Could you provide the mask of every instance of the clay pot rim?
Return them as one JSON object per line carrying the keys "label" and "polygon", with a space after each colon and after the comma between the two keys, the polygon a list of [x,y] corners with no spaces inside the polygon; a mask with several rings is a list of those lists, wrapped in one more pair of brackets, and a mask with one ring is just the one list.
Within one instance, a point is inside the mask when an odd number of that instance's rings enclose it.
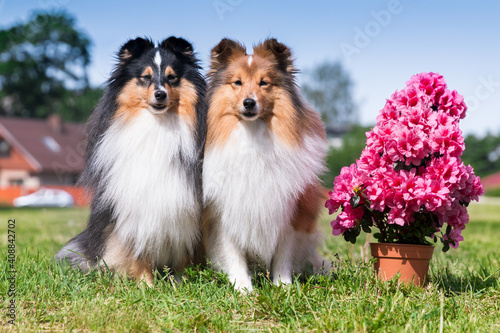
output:
{"label": "clay pot rim", "polygon": [[389,258],[421,259],[424,260],[431,259],[435,248],[433,245],[400,244],[398,243],[370,243],[371,255],[376,258],[382,257]]}

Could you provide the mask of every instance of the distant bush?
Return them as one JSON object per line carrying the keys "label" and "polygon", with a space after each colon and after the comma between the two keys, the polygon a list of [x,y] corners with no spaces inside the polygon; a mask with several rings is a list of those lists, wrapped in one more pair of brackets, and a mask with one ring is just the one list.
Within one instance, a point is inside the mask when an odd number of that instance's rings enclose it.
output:
{"label": "distant bush", "polygon": [[489,133],[482,137],[478,137],[474,135],[470,135],[465,138],[465,150],[462,156],[462,160],[466,166],[469,164],[474,168],[476,175],[483,177],[494,173],[500,171],[500,134],[493,134]]}
{"label": "distant bush", "polygon": [[342,140],[342,146],[338,148],[332,147],[329,149],[326,160],[328,171],[323,175],[322,179],[323,183],[326,187],[331,188],[335,177],[339,175],[342,167],[349,166],[356,161],[359,157],[366,144],[366,137],[365,133],[371,129],[371,127],[364,127],[357,125],[352,128],[352,130],[345,134]]}

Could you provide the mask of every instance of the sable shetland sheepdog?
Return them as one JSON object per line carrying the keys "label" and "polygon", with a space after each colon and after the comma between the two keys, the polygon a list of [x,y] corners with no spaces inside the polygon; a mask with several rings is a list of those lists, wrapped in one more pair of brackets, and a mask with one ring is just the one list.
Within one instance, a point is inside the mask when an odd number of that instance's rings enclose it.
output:
{"label": "sable shetland sheepdog", "polygon": [[316,221],[322,203],[320,182],[318,176],[324,169],[324,159],[326,148],[325,131],[318,113],[313,110],[302,100],[294,80],[295,71],[290,49],[272,38],[254,47],[254,55],[247,55],[244,46],[232,40],[224,39],[211,51],[211,66],[208,76],[208,96],[207,136],[203,172],[205,212],[202,221],[204,247],[209,260],[219,269],[227,273],[230,280],[238,290],[252,291],[251,277],[248,264],[256,262],[264,263],[270,270],[275,284],[292,283],[292,271],[302,273],[309,262],[315,271],[329,270],[330,263],[326,262],[315,250],[321,237]]}
{"label": "sable shetland sheepdog", "polygon": [[151,40],[139,38],[129,41],[122,46],[118,54],[118,64],[113,72],[104,95],[96,109],[91,116],[87,125],[86,167],[81,180],[93,194],[92,206],[87,228],[62,248],[56,255],[57,260],[67,259],[73,265],[85,270],[94,267],[106,267],[151,284],[153,280],[153,271],[166,265],[178,272],[188,264],[199,241],[202,206],[201,176],[203,152],[206,135],[206,86],[191,44],[184,39],[169,37],[156,47]]}

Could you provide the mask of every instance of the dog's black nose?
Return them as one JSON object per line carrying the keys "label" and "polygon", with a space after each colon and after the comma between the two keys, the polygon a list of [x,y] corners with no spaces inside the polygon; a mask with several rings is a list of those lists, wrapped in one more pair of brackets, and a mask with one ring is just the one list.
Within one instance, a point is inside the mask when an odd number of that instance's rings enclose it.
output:
{"label": "dog's black nose", "polygon": [[243,106],[248,110],[252,110],[256,105],[256,101],[254,99],[248,98],[243,101]]}
{"label": "dog's black nose", "polygon": [[154,94],[155,99],[159,102],[163,102],[166,98],[167,96],[166,92],[165,92],[161,90],[156,90]]}

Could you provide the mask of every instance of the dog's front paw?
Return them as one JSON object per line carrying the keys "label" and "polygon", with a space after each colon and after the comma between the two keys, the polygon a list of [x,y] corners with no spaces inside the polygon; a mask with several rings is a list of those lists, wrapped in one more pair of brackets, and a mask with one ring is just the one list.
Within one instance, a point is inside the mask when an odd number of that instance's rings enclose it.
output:
{"label": "dog's front paw", "polygon": [[241,285],[235,284],[234,286],[236,290],[238,290],[240,293],[245,294],[251,293],[253,290],[253,288],[251,284],[248,285],[244,284],[246,285],[239,284]]}
{"label": "dog's front paw", "polygon": [[292,278],[291,274],[287,274],[282,276],[283,275],[275,276],[273,279],[273,284],[277,286],[288,285],[292,283]]}
{"label": "dog's front paw", "polygon": [[332,269],[332,262],[327,260],[323,258],[319,258],[321,259],[317,260],[313,270],[314,274],[322,275],[325,276],[329,275]]}
{"label": "dog's front paw", "polygon": [[254,290],[253,289],[250,277],[244,276],[240,276],[238,277],[230,277],[230,281],[231,281],[235,289],[242,293],[242,294],[246,294],[251,292]]}

